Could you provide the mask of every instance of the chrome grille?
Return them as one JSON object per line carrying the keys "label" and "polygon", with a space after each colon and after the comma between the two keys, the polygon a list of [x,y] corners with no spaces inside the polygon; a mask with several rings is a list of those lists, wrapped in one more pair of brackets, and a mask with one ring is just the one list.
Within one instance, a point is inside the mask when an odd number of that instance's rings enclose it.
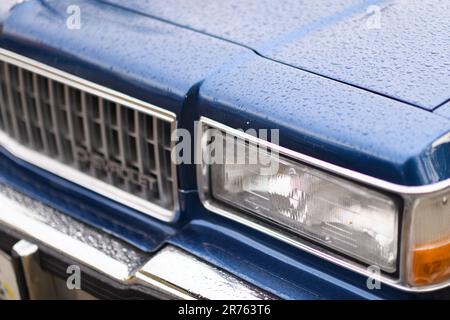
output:
{"label": "chrome grille", "polygon": [[97,94],[80,87],[77,82],[63,81],[58,77],[52,77],[9,61],[0,61],[0,130],[15,142],[38,153],[125,192],[170,211],[174,210],[175,180],[175,171],[170,159],[171,143],[170,136],[175,119],[166,115],[159,117],[158,113],[115,98],[107,98],[103,92]]}

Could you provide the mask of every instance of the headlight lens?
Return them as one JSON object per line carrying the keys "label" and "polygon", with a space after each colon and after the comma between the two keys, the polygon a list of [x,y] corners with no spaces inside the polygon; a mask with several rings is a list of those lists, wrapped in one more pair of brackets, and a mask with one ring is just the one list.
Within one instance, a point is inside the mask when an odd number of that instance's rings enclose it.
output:
{"label": "headlight lens", "polygon": [[[266,150],[240,139],[223,135],[224,150],[222,163],[212,163],[206,160],[209,165],[203,165],[205,183],[209,183],[210,196],[216,200],[278,226],[289,233],[308,238],[318,243],[371,265],[376,265],[387,272],[396,272],[398,240],[398,205],[394,199],[384,194],[327,173],[278,154],[272,154]],[[235,150],[245,151],[245,163],[237,163],[235,153],[229,151],[231,145]],[[211,140],[207,135],[202,138],[204,146],[203,160],[207,159]],[[266,170],[276,162],[276,170]],[[257,163],[252,163],[251,158],[262,160]],[[216,132],[214,138],[216,144],[219,136]]]}

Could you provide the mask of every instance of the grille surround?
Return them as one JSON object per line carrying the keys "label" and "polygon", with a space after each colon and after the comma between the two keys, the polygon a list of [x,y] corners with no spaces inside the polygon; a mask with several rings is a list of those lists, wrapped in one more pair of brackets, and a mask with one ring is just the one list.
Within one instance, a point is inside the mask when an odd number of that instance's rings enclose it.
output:
{"label": "grille surround", "polygon": [[[9,51],[0,48],[0,75],[2,86],[0,93],[0,103],[5,107],[0,109],[0,145],[14,156],[63,178],[152,217],[168,222],[175,220],[177,212],[177,181],[175,165],[170,161],[170,151],[175,144],[170,139],[170,134],[176,127],[176,117],[174,113],[107,88]],[[38,82],[44,79],[48,87],[43,92],[48,92],[48,97],[41,97],[42,93],[36,93],[45,85]],[[60,116],[64,112],[68,113],[68,123],[64,124]],[[75,117],[85,114],[79,118],[83,126],[76,128]],[[100,127],[101,134],[91,135],[94,126]],[[79,104],[68,101],[80,94]],[[49,112],[44,112],[44,105],[48,105],[53,109]],[[12,76],[11,68],[17,68],[17,77]],[[109,110],[115,110],[115,123]],[[62,132],[70,132],[67,143],[62,143],[68,135]],[[25,91],[28,84],[35,92]],[[116,139],[111,140],[113,131],[117,132]],[[31,121],[33,112],[37,125]],[[53,135],[54,143],[49,143],[49,139]],[[3,103],[1,99],[5,98],[5,89],[7,102]],[[4,109],[10,110],[9,118]],[[84,165],[87,172],[80,171]],[[65,156],[72,154],[74,159]],[[37,134],[43,138],[37,140]],[[31,103],[36,111],[32,111]],[[10,111],[12,105],[16,108]],[[64,152],[70,148],[71,152]],[[37,98],[32,102],[33,96]]]}

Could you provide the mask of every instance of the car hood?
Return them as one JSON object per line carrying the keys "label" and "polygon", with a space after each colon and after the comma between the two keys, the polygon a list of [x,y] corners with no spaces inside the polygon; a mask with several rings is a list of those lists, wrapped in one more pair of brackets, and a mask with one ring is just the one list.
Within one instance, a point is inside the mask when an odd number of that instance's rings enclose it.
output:
{"label": "car hood", "polygon": [[450,38],[447,33],[450,28],[450,2],[445,0],[388,0],[384,1],[348,0],[299,1],[295,0],[272,1],[250,0],[243,2],[238,0],[222,1],[198,0],[107,0],[106,2],[148,15],[171,23],[245,46],[265,57],[297,68],[374,92],[428,110],[432,110],[444,104],[450,97]]}
{"label": "car hood", "polygon": [[[446,71],[425,74],[416,62],[408,65],[411,79],[424,79],[421,83],[395,81],[390,86],[388,81],[374,81],[370,76],[388,79],[390,74],[375,71],[387,65],[386,58],[380,68],[375,62],[372,69],[363,63],[354,64],[353,69],[371,69],[366,77],[348,67],[341,71],[330,69],[343,67],[330,61],[347,56],[350,61],[358,61],[357,53],[339,52],[325,41],[323,51],[336,53],[328,58],[317,58],[310,53],[313,41],[307,51],[300,44],[310,38],[320,42],[319,32],[330,32],[341,23],[348,24],[355,23],[357,12],[366,12],[369,2],[324,0],[317,4],[313,2],[284,2],[276,7],[267,2],[247,0],[245,6],[227,0],[227,5],[217,2],[167,1],[152,0],[152,6],[142,1],[115,2],[78,0],[81,14],[81,26],[79,30],[61,27],[71,0],[34,0],[17,5],[2,25],[0,47],[175,113],[181,123],[191,130],[195,119],[204,116],[233,128],[276,128],[280,130],[280,144],[284,147],[339,166],[402,185],[424,185],[450,178],[449,141],[450,122],[445,113],[445,104],[434,113],[398,100],[412,99],[414,95],[423,92],[422,101],[442,96],[436,101],[444,100],[446,86],[439,82],[447,81]],[[196,187],[194,171],[180,169],[180,189],[193,191]],[[391,93],[404,87],[402,98],[391,99],[380,93],[383,87]],[[285,56],[290,62],[279,63],[285,50],[293,53]],[[440,52],[433,63],[446,64]],[[392,68],[393,77],[400,77],[404,71]],[[336,34],[330,41],[335,43],[345,35]],[[405,42],[413,37],[407,34],[398,38]],[[394,53],[382,49],[385,57],[392,57]],[[296,59],[308,66],[296,66]],[[412,54],[417,60],[424,57],[418,54]],[[360,22],[367,27],[365,15]],[[372,82],[381,88],[369,88]],[[428,85],[438,91],[426,91]],[[204,25],[196,30],[194,23]],[[181,19],[191,19],[189,25]],[[326,54],[317,49],[316,55]],[[349,86],[350,80],[359,83]],[[350,78],[338,81],[340,76]],[[158,9],[162,12],[149,14]],[[441,33],[433,32],[435,38]],[[437,47],[443,43],[431,44]]]}

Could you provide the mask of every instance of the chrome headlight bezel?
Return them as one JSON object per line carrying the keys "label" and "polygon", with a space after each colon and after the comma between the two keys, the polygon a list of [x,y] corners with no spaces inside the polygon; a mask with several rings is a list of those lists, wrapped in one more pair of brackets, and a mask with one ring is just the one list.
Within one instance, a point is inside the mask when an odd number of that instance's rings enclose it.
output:
{"label": "chrome headlight bezel", "polygon": [[445,198],[450,196],[450,179],[429,185],[421,186],[404,186],[388,182],[335,165],[271,143],[227,126],[206,117],[201,117],[197,129],[197,137],[201,137],[205,127],[216,129],[244,140],[276,150],[279,154],[314,168],[389,195],[399,199],[400,203],[399,216],[397,271],[391,274],[382,272],[379,276],[368,270],[366,265],[346,256],[288,232],[282,228],[264,223],[261,219],[243,212],[238,209],[216,200],[212,196],[210,186],[208,182],[209,176],[209,166],[201,162],[203,142],[196,144],[197,181],[200,200],[207,210],[220,215],[252,228],[326,260],[363,275],[380,281],[396,288],[407,291],[419,292],[434,291],[450,285],[450,280],[436,284],[420,286],[411,285],[409,278],[411,266],[411,245],[413,216],[420,201],[441,196]]}

